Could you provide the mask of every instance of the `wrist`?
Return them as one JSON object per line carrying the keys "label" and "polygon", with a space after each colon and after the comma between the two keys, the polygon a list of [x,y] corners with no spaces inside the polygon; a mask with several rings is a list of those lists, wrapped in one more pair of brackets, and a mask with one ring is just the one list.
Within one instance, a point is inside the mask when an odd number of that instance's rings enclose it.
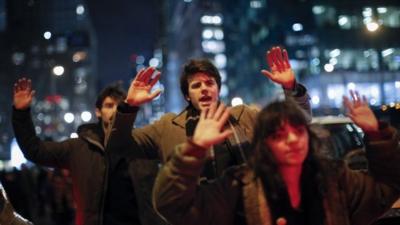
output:
{"label": "wrist", "polygon": [[293,90],[291,91],[295,90],[296,84],[296,80],[295,80],[285,83],[282,84],[282,88],[286,90]]}

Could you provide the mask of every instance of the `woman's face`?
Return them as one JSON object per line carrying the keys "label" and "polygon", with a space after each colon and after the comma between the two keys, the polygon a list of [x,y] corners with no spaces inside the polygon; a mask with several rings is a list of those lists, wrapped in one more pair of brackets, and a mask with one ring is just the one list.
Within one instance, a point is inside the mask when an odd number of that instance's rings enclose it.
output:
{"label": "woman's face", "polygon": [[307,129],[304,125],[298,126],[292,125],[286,121],[282,125],[275,133],[266,138],[265,143],[271,151],[277,161],[278,166],[301,166],[305,159],[308,153],[309,143],[309,135]]}

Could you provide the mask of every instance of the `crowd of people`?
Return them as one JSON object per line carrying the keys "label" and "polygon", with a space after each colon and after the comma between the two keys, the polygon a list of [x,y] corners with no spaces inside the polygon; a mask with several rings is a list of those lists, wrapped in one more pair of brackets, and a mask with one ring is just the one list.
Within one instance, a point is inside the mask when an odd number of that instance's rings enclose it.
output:
{"label": "crowd of people", "polygon": [[[131,83],[127,92],[116,86],[108,86],[99,94],[95,104],[97,123],[81,125],[78,129],[78,137],[59,142],[41,140],[36,134],[31,116],[30,107],[35,93],[31,79],[21,78],[15,83],[12,122],[16,139],[25,157],[37,165],[54,168],[62,173],[53,177],[55,198],[60,205],[66,204],[75,210],[57,217],[75,218],[75,225],[98,225],[222,224],[336,225],[366,225],[371,223],[386,211],[399,196],[400,186],[400,169],[397,163],[400,156],[398,135],[395,129],[377,119],[369,107],[367,100],[355,92],[344,98],[344,105],[350,118],[364,131],[367,155],[370,169],[369,173],[349,170],[342,162],[329,160],[319,150],[322,144],[311,129],[311,109],[306,87],[296,81],[295,74],[291,68],[286,50],[274,46],[265,54],[270,70],[261,70],[262,75],[283,88],[284,98],[265,106],[261,111],[245,105],[227,107],[220,100],[221,77],[216,67],[208,59],[191,59],[183,67],[180,79],[180,88],[187,105],[179,114],[167,113],[155,122],[140,128],[133,128],[138,110],[142,105],[151,101],[160,94],[161,90],[151,91],[162,74],[152,67],[141,70]],[[22,224],[31,224],[10,210],[9,220],[19,218]],[[65,224],[66,219],[62,219],[54,224]],[[67,194],[67,187],[72,188],[72,194]],[[63,173],[68,170],[68,177]]]}

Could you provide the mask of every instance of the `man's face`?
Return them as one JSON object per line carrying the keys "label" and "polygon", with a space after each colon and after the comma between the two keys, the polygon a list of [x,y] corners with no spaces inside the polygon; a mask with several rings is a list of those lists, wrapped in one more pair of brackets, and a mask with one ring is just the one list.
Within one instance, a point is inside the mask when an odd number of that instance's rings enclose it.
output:
{"label": "man's face", "polygon": [[187,98],[197,110],[201,111],[209,107],[213,103],[219,101],[219,89],[217,83],[213,77],[209,76],[205,73],[199,72],[191,76],[188,80],[188,94]]}
{"label": "man's face", "polygon": [[271,151],[277,161],[278,167],[293,166],[301,166],[303,163],[308,153],[309,144],[309,137],[308,132],[305,126],[294,126],[287,122],[284,122],[280,128],[273,134],[266,138],[265,142]]}
{"label": "man's face", "polygon": [[105,98],[102,104],[101,109],[96,108],[96,116],[102,120],[104,124],[104,125],[108,125],[114,113],[116,112],[118,104],[118,101],[114,98],[108,96],[108,97]]}

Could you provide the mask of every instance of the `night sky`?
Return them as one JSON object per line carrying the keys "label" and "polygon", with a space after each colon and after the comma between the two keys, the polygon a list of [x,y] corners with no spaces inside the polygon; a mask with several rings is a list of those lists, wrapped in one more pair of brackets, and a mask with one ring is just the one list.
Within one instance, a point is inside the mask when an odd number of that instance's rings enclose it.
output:
{"label": "night sky", "polygon": [[156,0],[139,1],[137,0],[119,0],[109,1],[87,0],[90,15],[97,35],[98,47],[98,56],[99,89],[112,82],[123,79],[125,88],[127,87],[130,79],[136,74],[131,65],[131,54],[144,55],[146,59],[145,65],[148,65],[148,57],[151,57],[155,46],[159,28],[158,22],[160,15],[156,12],[159,12],[161,6],[157,5]]}

